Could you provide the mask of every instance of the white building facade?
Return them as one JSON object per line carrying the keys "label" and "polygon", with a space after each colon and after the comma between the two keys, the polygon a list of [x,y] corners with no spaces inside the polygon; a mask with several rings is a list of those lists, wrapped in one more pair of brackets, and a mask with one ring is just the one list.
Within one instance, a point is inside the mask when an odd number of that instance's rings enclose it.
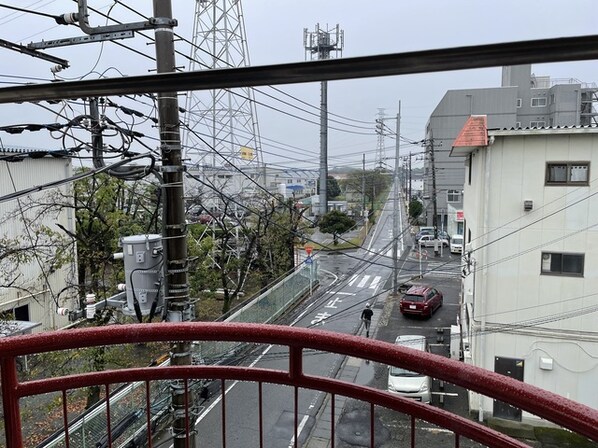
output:
{"label": "white building facade", "polygon": [[[497,130],[486,131],[484,118],[471,117],[455,141],[450,155],[465,157],[464,214],[465,242],[462,323],[465,362],[510,376],[598,409],[598,178],[595,173],[598,168],[598,127],[585,127]],[[470,408],[485,417],[492,416],[523,421],[535,421],[534,417],[508,405],[470,393]]]}
{"label": "white building facade", "polygon": [[[0,316],[5,320],[29,321],[39,323],[35,331],[59,329],[69,323],[66,309],[73,310],[76,306],[76,289],[68,287],[76,284],[76,255],[68,262],[59,266],[47,265],[45,256],[53,250],[45,228],[52,232],[61,232],[57,225],[60,225],[71,232],[75,233],[74,208],[63,209],[56,213],[40,213],[41,207],[31,207],[32,201],[51,202],[50,195],[53,189],[33,193],[14,199],[0,202],[0,295]],[[35,158],[27,157],[30,149],[4,148],[0,154],[0,196],[5,196],[23,190],[72,177],[71,159],[67,157],[54,157],[50,156]],[[27,254],[29,260],[16,264],[12,255],[17,250]],[[71,188],[67,184],[58,188],[65,194]],[[28,249],[33,246],[40,247],[38,254]],[[22,157],[21,161],[14,161]]]}

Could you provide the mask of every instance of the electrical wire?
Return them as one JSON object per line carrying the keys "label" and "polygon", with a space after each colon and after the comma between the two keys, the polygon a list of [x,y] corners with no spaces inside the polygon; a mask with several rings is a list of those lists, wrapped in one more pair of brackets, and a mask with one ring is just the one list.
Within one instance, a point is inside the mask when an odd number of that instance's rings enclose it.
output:
{"label": "electrical wire", "polygon": [[476,248],[476,250],[477,250],[477,249]]}
{"label": "electrical wire", "polygon": [[0,203],[10,201],[32,193],[41,191],[53,188],[87,178],[94,176],[99,173],[125,165],[135,160],[138,160],[144,158],[149,158],[154,162],[154,158],[150,155],[145,154],[132,157],[130,159],[117,162],[98,169],[90,169],[90,170],[71,177],[47,183],[8,194],[0,196]]}
{"label": "electrical wire", "polygon": [[[54,20],[59,24],[62,19],[62,17],[41,12],[33,10],[26,9],[13,6],[12,5],[0,4],[0,8],[4,8],[25,13],[33,15],[36,15],[44,17],[53,19]],[[46,5],[50,3],[53,3],[51,2],[47,2]],[[35,2],[38,3],[40,2]]]}

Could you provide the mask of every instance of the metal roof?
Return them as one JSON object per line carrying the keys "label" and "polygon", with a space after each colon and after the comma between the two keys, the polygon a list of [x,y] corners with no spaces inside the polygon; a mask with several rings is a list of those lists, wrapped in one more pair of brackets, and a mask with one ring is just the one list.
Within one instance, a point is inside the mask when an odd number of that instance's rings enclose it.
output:
{"label": "metal roof", "polygon": [[587,133],[594,134],[598,133],[598,126],[587,126],[574,125],[570,126],[559,126],[537,127],[514,128],[492,129],[488,130],[488,136],[527,135],[543,135],[576,134],[583,134]]}
{"label": "metal roof", "polygon": [[[573,125],[571,126],[554,126],[535,128],[537,127],[490,129],[486,131],[487,137],[494,138],[494,137],[517,136],[563,135],[580,134],[598,134],[598,126],[587,126]],[[468,126],[469,120],[468,121],[455,141],[450,152],[450,157],[466,156],[478,148],[489,146],[488,139],[483,144],[483,140],[479,140],[479,136],[459,139],[467,126]],[[473,144],[477,142],[481,144]]]}

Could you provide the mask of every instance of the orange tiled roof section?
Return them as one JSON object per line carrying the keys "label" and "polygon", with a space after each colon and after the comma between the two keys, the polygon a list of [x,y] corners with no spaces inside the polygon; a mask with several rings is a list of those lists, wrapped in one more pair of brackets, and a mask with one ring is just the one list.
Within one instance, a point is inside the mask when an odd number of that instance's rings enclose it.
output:
{"label": "orange tiled roof section", "polygon": [[468,119],[453,143],[452,147],[473,147],[486,146],[488,145],[487,122],[487,115],[471,115]]}

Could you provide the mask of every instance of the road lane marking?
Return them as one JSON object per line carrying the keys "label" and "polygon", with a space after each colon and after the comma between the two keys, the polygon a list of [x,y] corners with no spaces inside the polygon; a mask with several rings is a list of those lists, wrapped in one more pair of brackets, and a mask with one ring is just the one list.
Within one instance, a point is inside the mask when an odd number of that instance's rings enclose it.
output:
{"label": "road lane marking", "polygon": [[367,282],[371,276],[369,275],[364,275],[363,279],[361,280],[357,286],[359,288],[360,288],[364,287]]}
{"label": "road lane marking", "polygon": [[324,322],[327,318],[332,316],[332,314],[325,312],[321,312],[316,314],[315,318],[311,321],[311,325],[325,324],[324,323]]}
{"label": "road lane marking", "polygon": [[348,284],[349,286],[353,286],[353,285],[357,279],[358,277],[358,275],[356,274],[354,274]]}
{"label": "road lane marking", "polygon": [[[207,416],[222,399],[222,394],[219,394],[211,405],[207,407],[197,419],[193,425],[196,426]],[[268,345],[262,352],[251,364],[250,362],[249,368],[254,367],[273,347],[273,345]],[[312,304],[309,304],[306,310],[297,317],[290,325],[291,327],[296,325],[299,320],[308,312]],[[228,394],[239,382],[239,380],[235,381],[225,390],[224,395]],[[170,445],[169,448],[173,448],[174,445]]]}
{"label": "road lane marking", "polygon": [[[195,427],[202,421],[204,417],[208,415],[211,410],[222,400],[222,394],[220,394],[214,401],[211,405],[207,407],[203,413],[197,419],[194,424]],[[251,364],[250,362],[249,368],[253,367],[272,349],[273,345],[269,345]],[[239,382],[239,380],[235,381],[225,390],[224,395],[228,394]],[[173,445],[170,446],[173,447]]]}
{"label": "road lane marking", "polygon": [[337,304],[340,303],[342,303],[342,299],[338,298],[335,298],[331,300],[323,307],[328,308],[336,309],[338,308]]}
{"label": "road lane marking", "polygon": [[[297,435],[298,437],[301,433],[301,432],[305,426],[309,417],[309,415],[305,415],[298,426],[297,431]],[[295,440],[295,436],[293,436],[290,441],[288,446],[289,448],[293,448],[294,446]]]}
{"label": "road lane marking", "polygon": [[379,285],[381,278],[381,276],[376,276],[372,282],[369,287],[369,289],[377,289]]}

